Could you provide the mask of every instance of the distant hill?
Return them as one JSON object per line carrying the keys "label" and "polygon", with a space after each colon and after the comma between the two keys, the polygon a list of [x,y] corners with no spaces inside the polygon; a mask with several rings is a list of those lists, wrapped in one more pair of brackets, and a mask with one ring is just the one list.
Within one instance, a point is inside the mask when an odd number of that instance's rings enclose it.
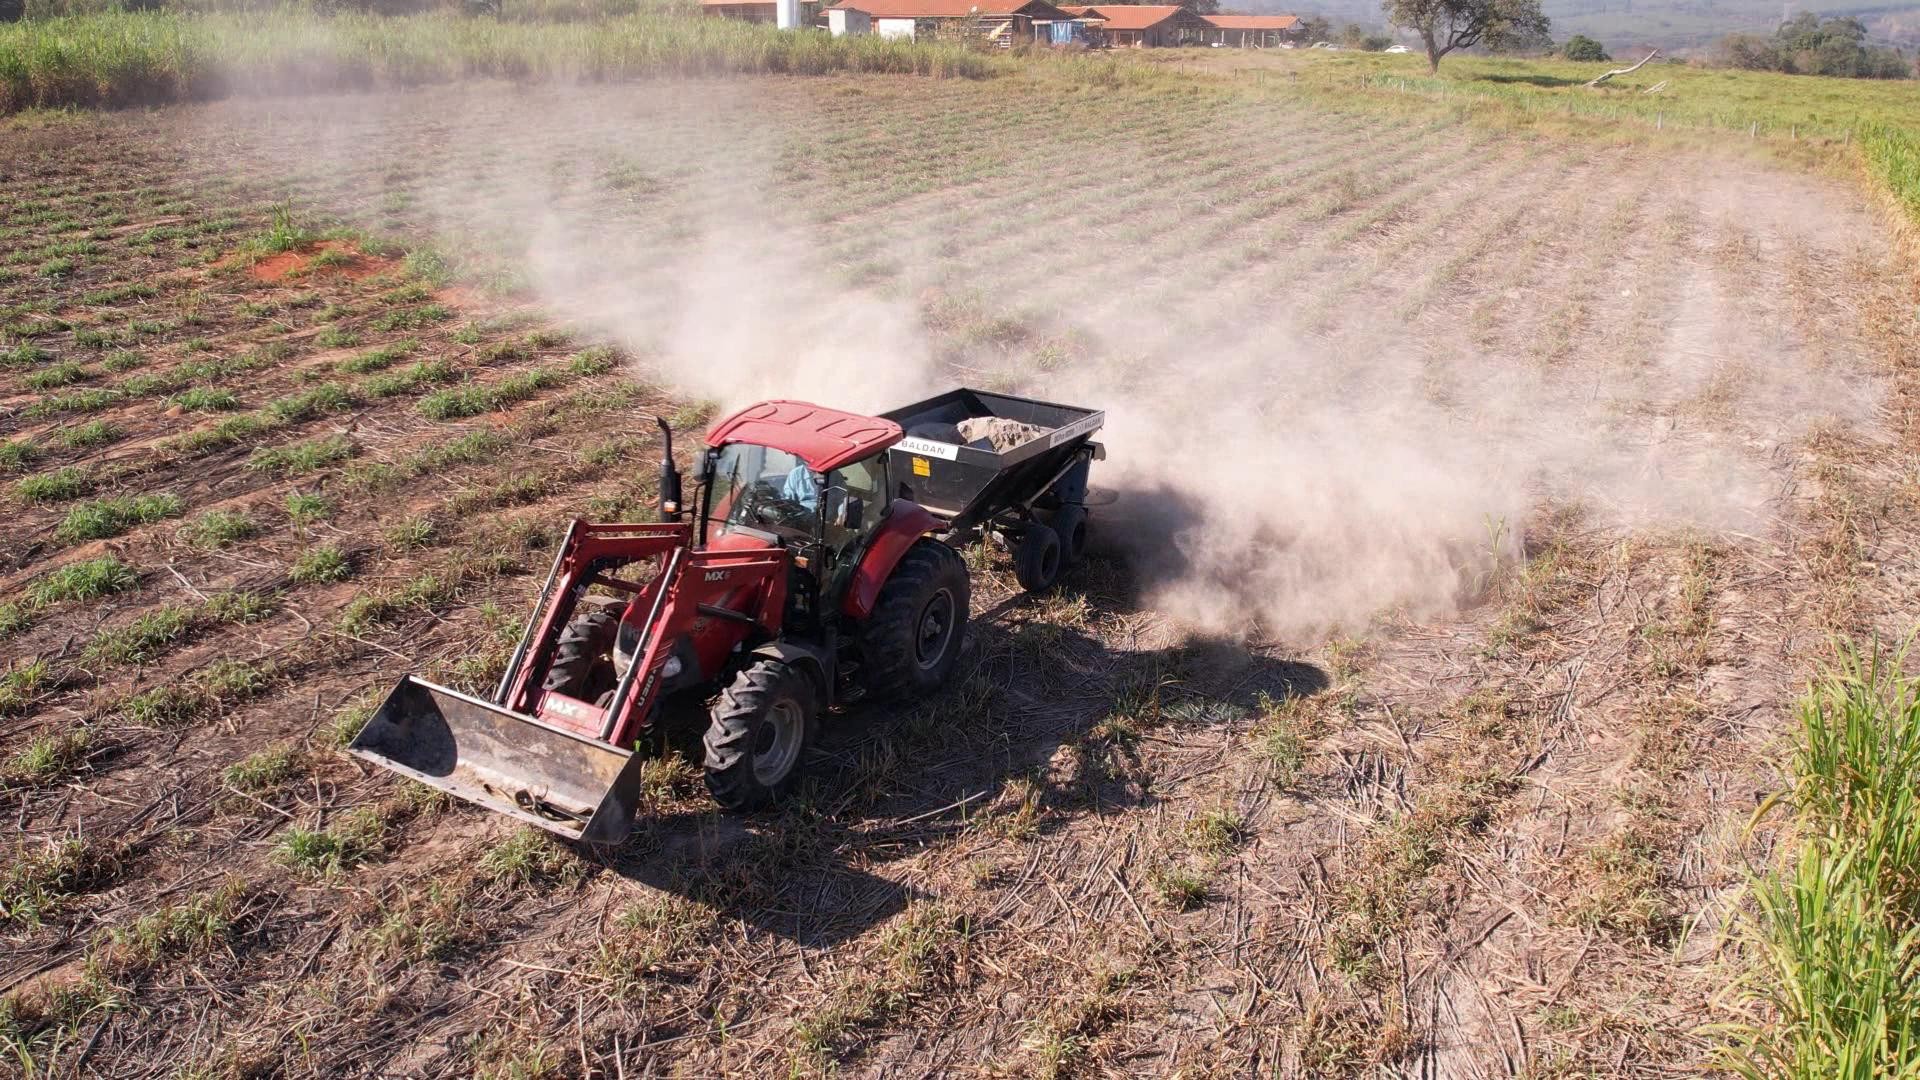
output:
{"label": "distant hill", "polygon": [[[1802,0],[1784,7],[1774,0],[1543,0],[1543,7],[1552,20],[1555,41],[1579,32],[1599,40],[1615,52],[1645,45],[1679,53],[1704,49],[1730,32],[1768,33],[1783,20],[1785,11],[1812,11],[1822,15],[1854,15],[1868,27],[1872,40],[1912,50],[1920,47],[1920,0],[1881,0],[1863,5],[1857,0]],[[1222,9],[1319,13],[1337,23],[1357,22],[1372,26],[1384,24],[1377,0],[1320,0],[1311,4],[1290,4],[1282,0],[1222,1]]]}

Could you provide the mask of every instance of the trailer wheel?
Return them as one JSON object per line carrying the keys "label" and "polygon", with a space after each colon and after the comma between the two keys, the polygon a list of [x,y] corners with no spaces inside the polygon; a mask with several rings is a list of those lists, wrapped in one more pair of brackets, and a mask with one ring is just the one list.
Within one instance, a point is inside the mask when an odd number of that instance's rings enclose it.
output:
{"label": "trailer wheel", "polygon": [[964,562],[953,548],[925,537],[915,542],[897,563],[859,634],[868,691],[881,698],[928,694],[944,684],[958,659],[970,610],[970,582]]}
{"label": "trailer wheel", "polygon": [[814,683],[805,673],[777,660],[762,659],[740,672],[711,708],[709,726],[704,738],[706,784],[717,803],[730,810],[753,810],[771,805],[790,790],[797,775],[799,760],[812,732],[816,710]]}
{"label": "trailer wheel", "polygon": [[1058,579],[1063,565],[1061,536],[1053,528],[1036,522],[1027,526],[1014,552],[1015,574],[1020,585],[1029,593],[1039,594],[1052,587]]}
{"label": "trailer wheel", "polygon": [[1085,556],[1088,542],[1088,515],[1083,505],[1069,504],[1062,507],[1051,516],[1050,526],[1061,539],[1063,565],[1070,566],[1076,564]]}
{"label": "trailer wheel", "polygon": [[590,602],[582,604],[560,634],[551,663],[542,685],[545,690],[558,692],[592,704],[615,688],[612,653],[616,640],[622,605],[618,602]]}

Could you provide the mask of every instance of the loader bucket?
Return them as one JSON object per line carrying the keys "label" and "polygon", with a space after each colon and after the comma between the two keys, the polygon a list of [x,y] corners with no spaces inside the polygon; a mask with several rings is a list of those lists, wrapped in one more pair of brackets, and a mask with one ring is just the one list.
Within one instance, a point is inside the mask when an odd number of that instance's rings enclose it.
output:
{"label": "loader bucket", "polygon": [[565,837],[590,843],[615,844],[627,838],[637,806],[643,756],[558,728],[484,700],[405,675],[348,748],[354,755],[466,800],[518,818]]}

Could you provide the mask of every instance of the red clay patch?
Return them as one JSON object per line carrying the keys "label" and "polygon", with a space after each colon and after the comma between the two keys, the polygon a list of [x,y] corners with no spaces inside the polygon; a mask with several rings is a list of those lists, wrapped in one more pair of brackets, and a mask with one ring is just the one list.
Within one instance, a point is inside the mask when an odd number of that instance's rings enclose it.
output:
{"label": "red clay patch", "polygon": [[[394,260],[375,257],[360,252],[350,244],[338,241],[324,241],[307,250],[285,252],[259,259],[248,268],[248,273],[257,280],[276,284],[290,277],[312,274],[331,274],[351,280],[358,280],[384,272],[395,265]],[[324,253],[335,253],[346,260],[330,259],[316,263]]]}

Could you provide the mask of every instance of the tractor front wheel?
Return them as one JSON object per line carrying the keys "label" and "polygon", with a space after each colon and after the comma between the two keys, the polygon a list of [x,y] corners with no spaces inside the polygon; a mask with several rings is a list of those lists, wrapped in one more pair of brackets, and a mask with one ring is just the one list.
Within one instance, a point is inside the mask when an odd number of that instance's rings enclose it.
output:
{"label": "tractor front wheel", "polygon": [[731,810],[755,810],[771,805],[792,788],[800,758],[811,734],[816,713],[816,689],[806,673],[774,659],[761,659],[742,671],[713,704],[704,741],[705,777],[709,790],[720,805]]}
{"label": "tractor front wheel", "polygon": [[942,686],[958,660],[970,611],[970,580],[960,555],[947,545],[925,537],[915,542],[897,563],[859,634],[867,689],[879,698],[894,698],[928,694]]}
{"label": "tractor front wheel", "polygon": [[612,660],[623,604],[594,597],[584,601],[561,632],[543,684],[543,690],[556,691],[587,703],[596,703],[615,688],[616,680]]}

